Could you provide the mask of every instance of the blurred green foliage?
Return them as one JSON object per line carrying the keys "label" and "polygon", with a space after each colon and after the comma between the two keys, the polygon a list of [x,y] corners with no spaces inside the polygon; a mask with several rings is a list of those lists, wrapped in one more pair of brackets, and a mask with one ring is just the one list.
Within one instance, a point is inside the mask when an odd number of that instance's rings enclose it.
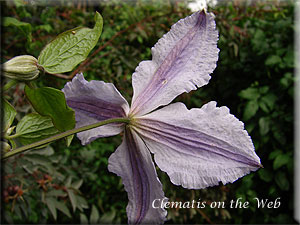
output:
{"label": "blurred green foliage", "polygon": [[[256,3],[251,5],[235,4],[229,2],[225,5],[218,5],[208,10],[214,12],[219,33],[218,46],[220,50],[218,65],[209,84],[199,90],[179,96],[175,101],[183,101],[189,108],[198,107],[211,100],[217,101],[219,106],[226,105],[236,117],[243,121],[253,141],[264,168],[231,184],[199,190],[188,190],[172,184],[165,173],[157,170],[166,195],[171,201],[223,201],[229,204],[229,200],[241,197],[243,202],[250,201],[250,207],[246,209],[230,209],[229,207],[217,209],[168,209],[168,223],[237,223],[295,223],[293,216],[293,110],[294,59],[293,57],[294,7],[292,3],[285,3],[281,5]],[[74,139],[70,147],[66,147],[62,141],[54,143],[44,151],[33,151],[10,159],[5,162],[3,178],[4,216],[2,222],[17,223],[127,223],[126,208],[128,200],[120,178],[107,171],[108,158],[121,142],[121,137],[111,137],[97,140],[86,146],[82,146],[78,140]],[[172,24],[191,13],[183,3],[171,3],[164,1],[141,1],[126,3],[107,2],[89,6],[86,1],[70,2],[61,6],[47,5],[23,5],[21,1],[15,1],[15,4],[9,3],[4,11],[4,17],[12,17],[20,21],[16,26],[9,25],[5,27],[1,51],[4,61],[16,55],[29,54],[37,57],[44,46],[58,34],[79,25],[92,27],[95,10],[100,12],[104,20],[103,32],[98,43],[93,51],[101,50],[81,69],[88,80],[95,79],[114,83],[124,96],[130,101],[132,95],[131,76],[140,61],[151,59],[151,48],[163,34],[167,32]],[[25,100],[21,83],[4,96],[18,111],[25,114],[33,110]],[[61,89],[67,81],[48,74],[44,76],[36,83]],[[281,205],[278,209],[258,208],[254,197],[273,201],[280,196]]]}

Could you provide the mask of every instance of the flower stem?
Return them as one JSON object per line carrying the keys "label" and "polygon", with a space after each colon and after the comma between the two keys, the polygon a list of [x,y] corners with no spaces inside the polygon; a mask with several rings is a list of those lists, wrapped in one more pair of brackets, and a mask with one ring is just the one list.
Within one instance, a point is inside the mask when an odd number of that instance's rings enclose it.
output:
{"label": "flower stem", "polygon": [[20,147],[12,150],[2,155],[2,159],[5,159],[12,156],[40,146],[60,139],[71,135],[77,133],[95,128],[111,123],[129,123],[131,119],[125,118],[112,118],[114,119],[110,119],[102,121],[92,124],[77,128],[70,130],[64,132],[45,139],[35,142],[31,144]]}

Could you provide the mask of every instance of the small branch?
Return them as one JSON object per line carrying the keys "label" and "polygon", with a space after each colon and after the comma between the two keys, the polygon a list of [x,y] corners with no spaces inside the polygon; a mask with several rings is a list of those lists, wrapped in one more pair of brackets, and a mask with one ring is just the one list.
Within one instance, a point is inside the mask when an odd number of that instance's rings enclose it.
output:
{"label": "small branch", "polygon": [[6,153],[2,156],[2,160],[8,158],[12,156],[26,151],[49,143],[60,139],[71,135],[77,133],[88,130],[105,125],[111,123],[128,123],[131,121],[127,118],[115,118],[106,120],[97,123],[88,125],[70,130],[67,131],[39,141],[35,142],[31,144],[20,147]]}
{"label": "small branch", "polygon": [[47,74],[58,77],[58,78],[67,79],[71,79],[70,76],[71,75],[57,74],[47,73]]}

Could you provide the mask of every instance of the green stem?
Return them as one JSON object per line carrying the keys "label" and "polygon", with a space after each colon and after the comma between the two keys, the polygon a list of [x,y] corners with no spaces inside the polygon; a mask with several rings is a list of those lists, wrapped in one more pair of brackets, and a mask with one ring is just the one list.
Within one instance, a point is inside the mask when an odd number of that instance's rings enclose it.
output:
{"label": "green stem", "polygon": [[16,80],[11,80],[3,86],[3,91],[6,91],[18,83],[18,81]]}
{"label": "green stem", "polygon": [[112,118],[114,119],[110,119],[98,122],[99,123],[92,124],[85,126],[73,129],[53,136],[33,143],[28,145],[23,146],[12,150],[12,151],[5,153],[2,157],[2,159],[5,159],[12,156],[26,151],[30,149],[38,147],[42,145],[47,144],[51,142],[55,141],[73,134],[88,130],[105,125],[111,123],[129,123],[130,121],[130,119],[126,118]]}
{"label": "green stem", "polygon": [[29,88],[34,89],[36,89],[35,85],[31,82],[27,81],[29,82],[26,82],[26,84]]}
{"label": "green stem", "polygon": [[21,135],[23,134],[15,133],[17,134],[7,136],[7,135],[3,137],[8,140],[16,138],[20,136]]}

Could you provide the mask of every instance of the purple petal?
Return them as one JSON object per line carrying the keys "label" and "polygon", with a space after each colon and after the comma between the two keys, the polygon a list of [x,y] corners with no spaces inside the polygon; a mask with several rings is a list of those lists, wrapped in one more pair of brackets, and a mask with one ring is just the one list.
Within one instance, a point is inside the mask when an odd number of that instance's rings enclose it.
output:
{"label": "purple petal", "polygon": [[163,199],[164,195],[160,181],[158,180],[156,172],[150,153],[140,137],[133,131],[126,129],[123,142],[114,153],[110,156],[109,161],[108,169],[122,178],[123,183],[128,194],[129,202],[127,206],[127,210],[128,222],[131,224],[148,223],[155,224],[164,222],[167,212],[161,208],[152,208],[152,202],[156,199]]}
{"label": "purple petal", "polygon": [[204,85],[208,83],[210,78],[209,74],[215,69],[219,50],[217,47],[218,34],[215,27],[214,16],[203,11],[197,12],[173,25],[170,31],[162,37],[152,49],[153,61],[144,61],[140,63],[132,77],[134,92],[130,114],[135,115],[143,115],[153,110],[162,105],[167,105],[177,96],[184,92],[188,92]]}
{"label": "purple petal", "polygon": [[[87,82],[84,78],[82,74],[77,74],[72,81],[67,83],[62,91],[65,93],[67,104],[75,111],[76,127],[80,127],[111,118],[124,117],[128,114],[129,107],[127,102],[118,91],[113,84],[102,82],[104,81],[95,81]],[[83,144],[86,144],[100,137],[105,137],[115,135],[119,133],[123,130],[123,124],[110,124],[76,134]]]}
{"label": "purple petal", "polygon": [[154,154],[154,158],[159,168],[168,173],[173,183],[188,188],[204,188],[210,186],[217,185],[220,181],[224,184],[234,181],[252,171],[254,171],[261,167],[260,160],[256,154],[251,139],[243,128],[243,123],[230,114],[227,107],[217,108],[215,102],[211,102],[198,109],[194,109],[188,110],[183,103],[172,104],[154,112],[136,119],[136,130],[141,135],[147,146]]}

